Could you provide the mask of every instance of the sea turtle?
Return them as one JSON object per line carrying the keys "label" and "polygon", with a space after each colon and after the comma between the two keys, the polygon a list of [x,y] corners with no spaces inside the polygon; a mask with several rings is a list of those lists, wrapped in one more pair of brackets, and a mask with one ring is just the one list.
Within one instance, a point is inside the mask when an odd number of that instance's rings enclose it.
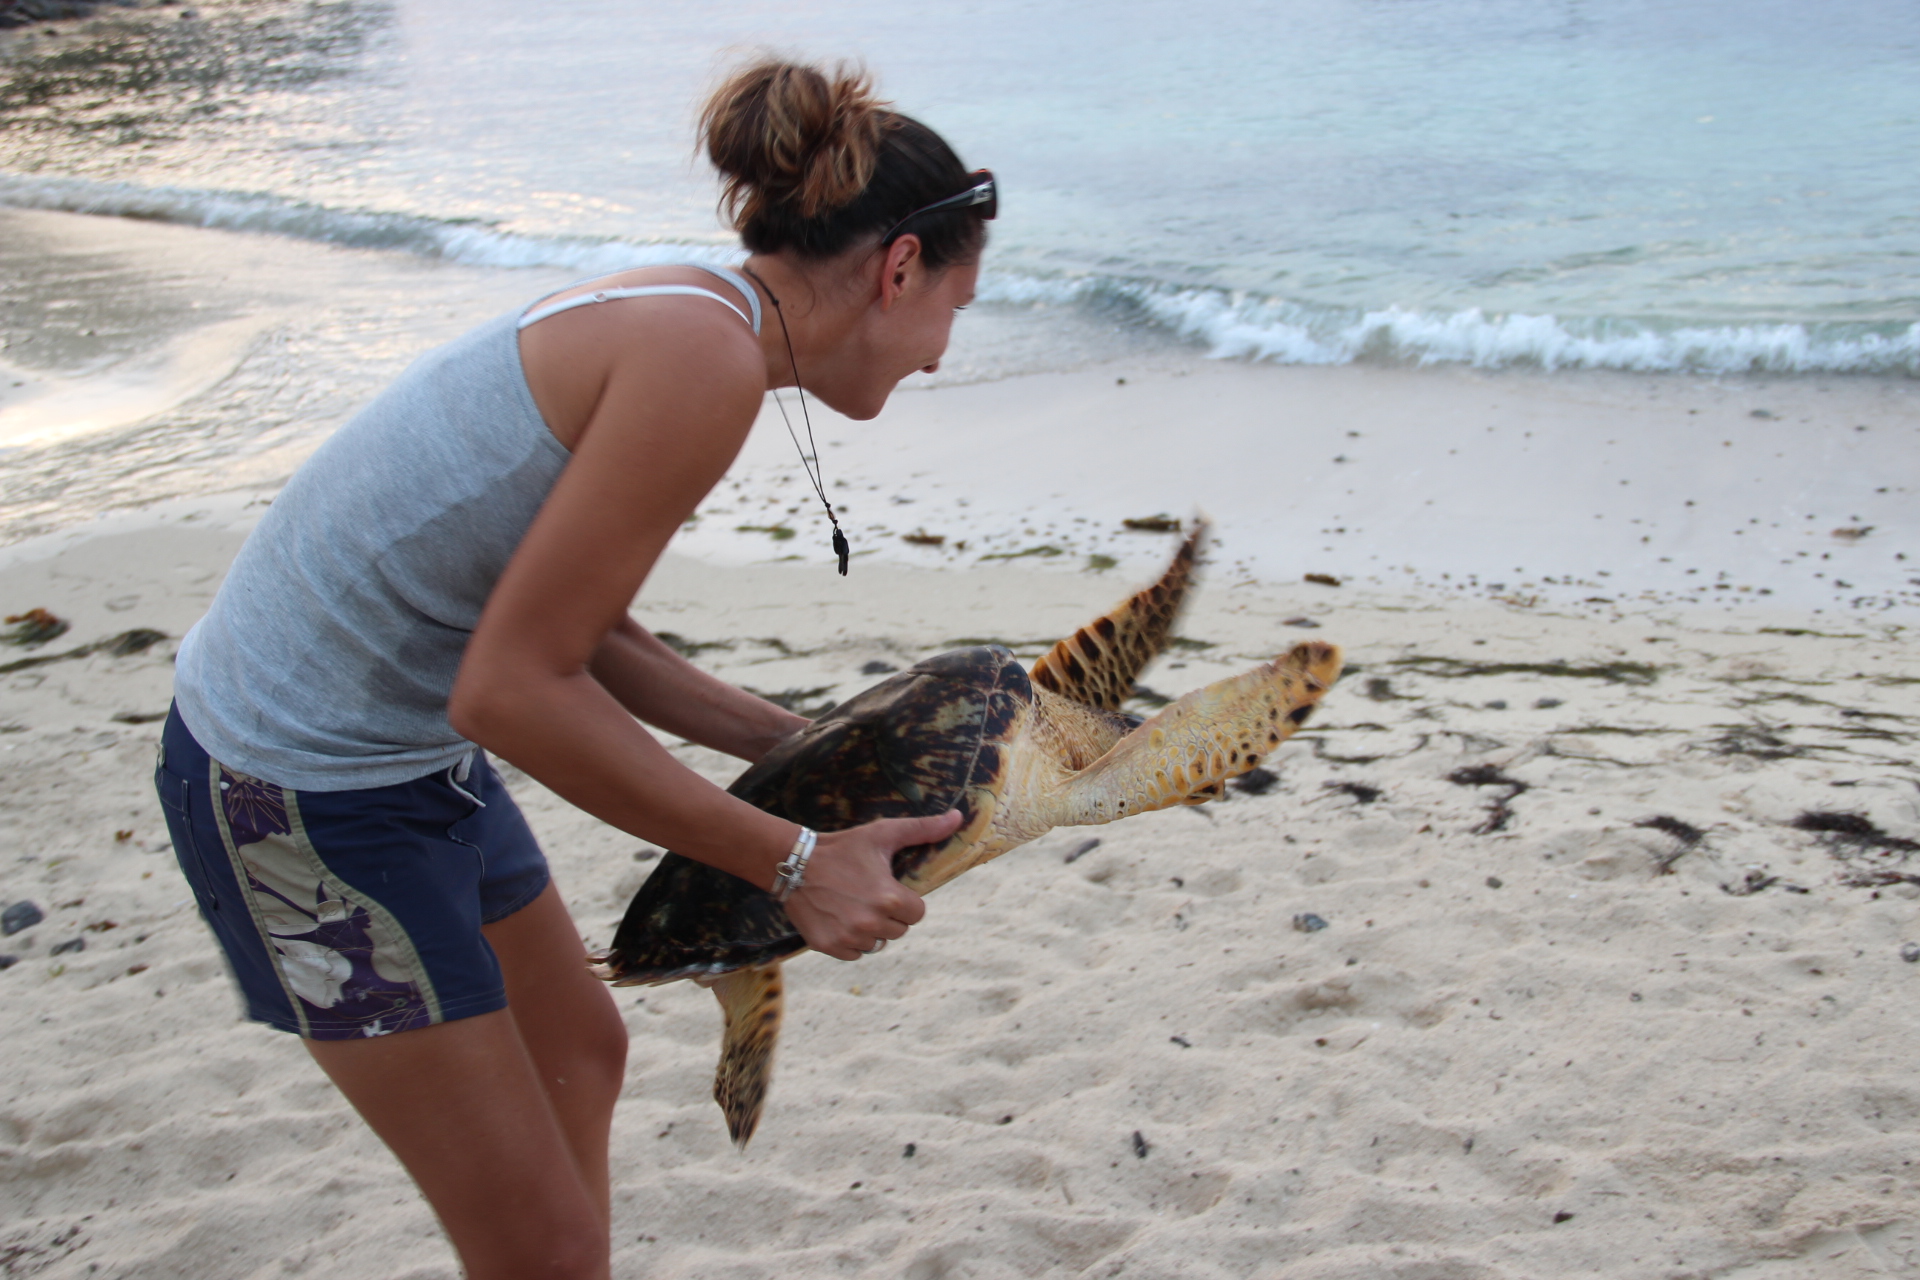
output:
{"label": "sea turtle", "polygon": [[[1274,661],[1185,695],[1144,722],[1120,710],[1141,670],[1164,648],[1185,596],[1204,530],[1198,528],[1184,542],[1161,579],[1060,643],[1027,670],[1006,647],[990,644],[952,650],[918,663],[833,708],[771,750],[733,783],[729,792],[792,821],[829,832],[880,818],[934,815],[958,807],[964,824],[943,843],[899,850],[892,868],[901,881],[921,894],[1058,826],[1103,824],[1125,816],[1217,798],[1227,781],[1254,768],[1306,718],[1340,673],[1340,651],[1330,643],[1304,642]],[[781,963],[806,945],[772,895],[718,869],[669,852],[636,894],[607,952],[593,958],[597,975],[617,985],[658,984],[690,977],[712,987],[725,1014],[724,1044],[713,1090],[735,1142],[743,1147],[754,1133],[766,1095],[783,1006]]]}

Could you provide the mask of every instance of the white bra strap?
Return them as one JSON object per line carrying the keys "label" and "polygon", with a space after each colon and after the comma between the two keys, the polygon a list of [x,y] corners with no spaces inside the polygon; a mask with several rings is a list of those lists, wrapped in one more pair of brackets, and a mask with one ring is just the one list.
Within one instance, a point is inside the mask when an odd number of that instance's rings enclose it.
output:
{"label": "white bra strap", "polygon": [[[739,280],[742,291],[752,302],[754,313],[751,317],[737,305],[719,294],[707,289],[688,285],[662,285],[603,290],[581,295],[534,309],[520,318],[517,327],[522,330],[545,318],[576,307],[625,298],[662,296],[694,296],[711,298],[732,310],[750,325],[757,337],[760,330],[758,296],[744,280]],[[715,270],[714,274],[733,275]]]}
{"label": "white bra strap", "polygon": [[690,264],[726,281],[747,298],[752,311],[751,326],[756,335],[760,334],[762,322],[762,309],[758,291],[742,274],[726,268],[694,264]]}

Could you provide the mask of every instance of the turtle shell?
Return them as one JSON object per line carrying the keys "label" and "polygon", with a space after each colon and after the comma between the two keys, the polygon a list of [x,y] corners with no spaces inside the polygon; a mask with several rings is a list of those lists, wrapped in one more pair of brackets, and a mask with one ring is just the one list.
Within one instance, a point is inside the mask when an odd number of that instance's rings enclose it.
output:
{"label": "turtle shell", "polygon": [[[883,818],[930,816],[958,807],[968,829],[983,798],[999,795],[1010,736],[1035,696],[1027,672],[1006,647],[982,646],[949,651],[917,664],[839,705],[773,748],[729,786],[728,792],[782,818],[822,831],[835,831]],[[805,949],[805,942],[770,893],[706,864],[669,851],[637,892],[603,960],[605,976],[618,984],[657,983],[768,963]],[[892,863],[895,877],[906,877],[941,850],[941,844],[900,849]]]}

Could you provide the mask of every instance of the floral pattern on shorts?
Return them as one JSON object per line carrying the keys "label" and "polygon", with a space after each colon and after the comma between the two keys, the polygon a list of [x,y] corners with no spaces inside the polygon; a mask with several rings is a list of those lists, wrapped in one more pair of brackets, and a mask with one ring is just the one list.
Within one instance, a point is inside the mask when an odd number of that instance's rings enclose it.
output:
{"label": "floral pattern on shorts", "polygon": [[290,794],[276,785],[217,765],[221,814],[259,922],[276,955],[279,971],[300,1015],[304,1033],[337,1035],[346,1030],[373,1037],[437,1022],[437,1004],[409,938],[389,914],[357,900],[351,890],[331,876],[308,844]]}

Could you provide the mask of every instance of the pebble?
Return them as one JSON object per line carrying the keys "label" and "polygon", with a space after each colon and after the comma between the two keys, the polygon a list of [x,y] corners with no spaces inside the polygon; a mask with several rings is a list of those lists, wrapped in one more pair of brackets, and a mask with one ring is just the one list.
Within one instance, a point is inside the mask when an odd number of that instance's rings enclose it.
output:
{"label": "pebble", "polygon": [[85,938],[76,937],[54,945],[50,950],[51,956],[84,951],[86,947]]}
{"label": "pebble", "polygon": [[1313,913],[1309,912],[1295,915],[1292,920],[1293,929],[1305,933],[1309,933],[1329,928],[1329,923],[1323,918]]}
{"label": "pebble", "polygon": [[1131,1142],[1132,1148],[1137,1157],[1145,1159],[1152,1147],[1140,1131],[1136,1130],[1131,1134]]}
{"label": "pebble", "polygon": [[21,901],[8,906],[0,916],[0,935],[9,936],[38,924],[45,918],[41,909],[32,901]]}
{"label": "pebble", "polygon": [[905,1145],[903,1152],[903,1158],[912,1158],[916,1155],[917,1144],[910,1142]]}
{"label": "pebble", "polygon": [[1911,963],[1920,962],[1920,943],[1910,942],[1902,945],[1899,955],[1902,960]]}
{"label": "pebble", "polygon": [[1498,876],[1488,876],[1485,881],[1486,886],[1493,889],[1498,889],[1503,887],[1504,882]]}
{"label": "pebble", "polygon": [[4,970],[18,963],[18,957],[10,954],[0,954],[0,970]]}
{"label": "pebble", "polygon": [[859,672],[864,675],[876,675],[893,673],[900,669],[895,665],[881,660],[872,660],[863,664]]}
{"label": "pebble", "polygon": [[1297,616],[1283,620],[1282,625],[1292,627],[1304,629],[1317,629],[1322,625],[1311,617]]}

